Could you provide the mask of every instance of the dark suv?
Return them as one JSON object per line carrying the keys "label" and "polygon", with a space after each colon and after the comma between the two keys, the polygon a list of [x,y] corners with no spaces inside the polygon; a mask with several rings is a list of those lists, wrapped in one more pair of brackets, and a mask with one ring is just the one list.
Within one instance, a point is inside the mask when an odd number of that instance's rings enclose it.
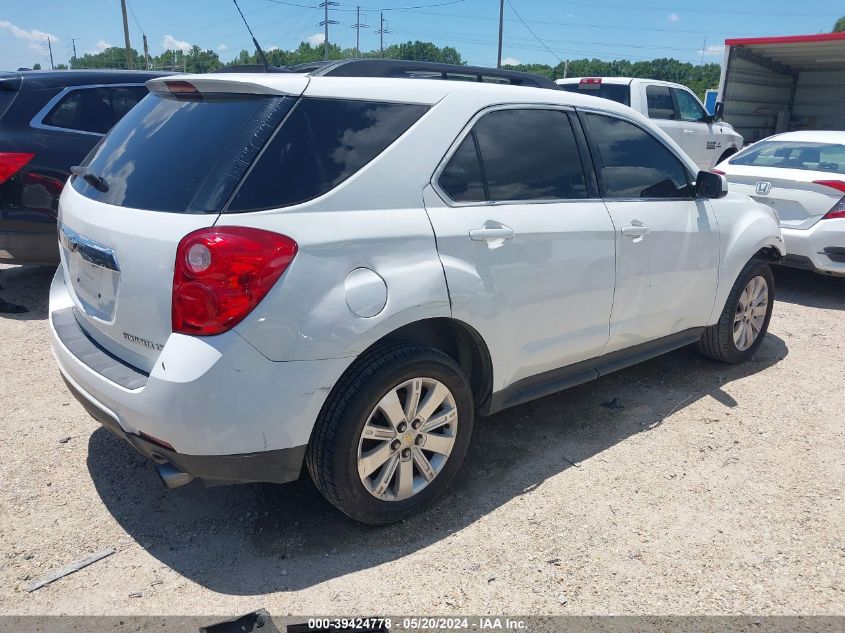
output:
{"label": "dark suv", "polygon": [[0,263],[54,264],[59,262],[55,223],[60,193],[73,165],[78,165],[105,133],[147,94],[145,81],[166,74],[158,72],[101,70],[73,70],[69,71],[40,71],[0,72]]}

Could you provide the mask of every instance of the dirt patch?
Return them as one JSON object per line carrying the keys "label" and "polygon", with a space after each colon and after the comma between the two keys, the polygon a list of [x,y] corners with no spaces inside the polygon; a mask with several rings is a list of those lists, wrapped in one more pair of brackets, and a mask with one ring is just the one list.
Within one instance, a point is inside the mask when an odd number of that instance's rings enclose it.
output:
{"label": "dirt patch", "polygon": [[[470,454],[455,486],[433,509],[405,523],[377,529],[356,525],[333,510],[306,479],[293,484],[206,488],[197,483],[168,493],[147,462],[99,427],[66,391],[49,350],[45,302],[52,270],[2,267],[0,297],[30,309],[24,314],[0,314],[0,451],[0,614],[233,614],[263,607],[275,614],[502,614],[674,613],[845,614],[845,506],[842,499],[845,482],[845,280],[777,270],[778,297],[769,335],[752,362],[738,367],[719,364],[684,349],[586,385],[499,414],[478,424]],[[29,581],[107,547],[117,553],[32,593],[24,592]]]}

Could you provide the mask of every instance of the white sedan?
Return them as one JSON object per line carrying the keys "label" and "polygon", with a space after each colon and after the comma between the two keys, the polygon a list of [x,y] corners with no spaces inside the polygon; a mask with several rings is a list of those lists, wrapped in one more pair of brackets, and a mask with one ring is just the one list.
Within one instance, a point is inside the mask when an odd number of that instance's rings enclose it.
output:
{"label": "white sedan", "polygon": [[716,171],[725,175],[730,183],[731,191],[745,193],[753,198],[774,208],[779,216],[787,253],[784,264],[828,274],[845,276],[845,131],[801,131],[775,135],[752,145],[719,164]]}

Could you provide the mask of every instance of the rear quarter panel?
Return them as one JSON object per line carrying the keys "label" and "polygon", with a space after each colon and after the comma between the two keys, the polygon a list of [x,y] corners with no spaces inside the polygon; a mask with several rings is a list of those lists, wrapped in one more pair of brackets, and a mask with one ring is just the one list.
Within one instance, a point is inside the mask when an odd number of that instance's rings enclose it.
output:
{"label": "rear quarter panel", "polygon": [[[218,225],[253,226],[287,235],[297,242],[299,249],[293,263],[262,302],[234,329],[267,358],[280,361],[354,357],[397,328],[427,318],[452,316],[449,295],[432,228],[423,203],[423,190],[446,150],[475,110],[471,98],[460,100],[467,113],[457,112],[455,108],[437,104],[382,154],[332,191],[311,201],[283,209],[219,216]],[[384,281],[387,302],[375,316],[362,316],[351,311],[348,277],[352,271],[362,268],[370,269]]]}

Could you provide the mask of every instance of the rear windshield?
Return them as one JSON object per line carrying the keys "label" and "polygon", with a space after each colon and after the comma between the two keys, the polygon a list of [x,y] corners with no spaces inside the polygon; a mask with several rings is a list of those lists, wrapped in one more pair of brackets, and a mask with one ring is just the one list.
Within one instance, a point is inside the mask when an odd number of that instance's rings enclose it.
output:
{"label": "rear windshield", "polygon": [[151,93],[129,111],[82,163],[86,173],[94,178],[73,177],[71,186],[84,196],[111,205],[149,210],[182,213],[219,212],[256,155],[295,100],[290,98],[247,95],[203,95],[202,99],[182,99]]}
{"label": "rear windshield", "polygon": [[598,84],[572,84],[559,84],[563,90],[612,100],[630,107],[630,89],[629,85],[604,83]]}
{"label": "rear windshield", "polygon": [[118,206],[158,211],[200,213],[221,211],[231,197],[225,211],[242,212],[288,206],[318,197],[344,181],[380,154],[422,116],[428,106],[352,100],[254,96],[206,95],[196,101],[152,94],[141,101],[113,129],[83,163],[84,171],[72,179],[74,189],[92,199]]}
{"label": "rear windshield", "polygon": [[845,144],[835,144],[789,141],[778,141],[774,140],[758,142],[730,160],[729,164],[752,166],[821,171],[839,174],[845,174]]}

